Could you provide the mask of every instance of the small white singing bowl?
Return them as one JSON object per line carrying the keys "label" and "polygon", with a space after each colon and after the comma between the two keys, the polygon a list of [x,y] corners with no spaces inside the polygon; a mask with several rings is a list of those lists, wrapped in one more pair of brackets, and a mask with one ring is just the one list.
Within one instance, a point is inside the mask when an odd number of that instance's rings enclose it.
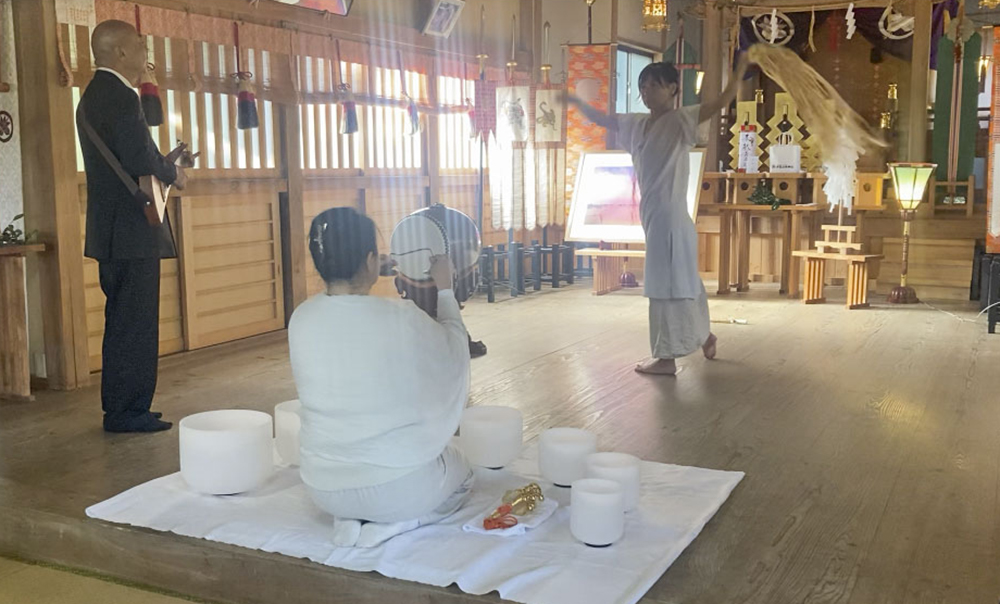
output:
{"label": "small white singing bowl", "polygon": [[186,483],[197,492],[215,495],[227,495],[247,492],[263,484],[273,470],[272,420],[270,414],[249,410],[218,410],[191,415],[181,419],[179,433],[181,474]]}
{"label": "small white singing bowl", "polygon": [[522,445],[523,417],[519,410],[511,407],[495,406],[478,406],[465,409],[460,424],[460,439],[461,447],[469,462],[478,466],[495,469],[505,466],[520,455]]}
{"label": "small white singing bowl", "polygon": [[301,427],[300,411],[302,406],[299,400],[291,400],[277,404],[274,409],[275,435],[275,445],[279,455],[284,462],[292,466],[298,466],[300,444],[299,435]]}
{"label": "small white singing bowl", "polygon": [[597,437],[592,433],[584,430],[572,428],[553,428],[541,433],[539,444],[539,468],[543,477],[560,487],[569,487],[574,481],[586,477],[586,457],[596,451]]}
{"label": "small white singing bowl", "polygon": [[573,536],[589,546],[596,547],[606,547],[619,540],[624,534],[625,513],[624,506],[624,491],[621,484],[615,481],[595,478],[588,478],[574,481],[572,485],[570,512],[570,529]]}
{"label": "small white singing bowl", "polygon": [[640,490],[641,476],[640,460],[634,456],[625,453],[609,452],[602,452],[589,455],[586,460],[586,478],[597,478],[611,480],[618,482],[622,485],[625,499],[625,511],[629,512],[637,508]]}

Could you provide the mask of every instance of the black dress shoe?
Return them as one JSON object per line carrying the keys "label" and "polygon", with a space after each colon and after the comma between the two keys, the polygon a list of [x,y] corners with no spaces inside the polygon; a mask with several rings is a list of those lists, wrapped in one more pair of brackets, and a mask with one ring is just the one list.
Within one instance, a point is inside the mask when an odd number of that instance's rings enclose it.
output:
{"label": "black dress shoe", "polygon": [[154,418],[159,419],[162,417],[162,412],[153,412],[151,411],[150,413]]}
{"label": "black dress shoe", "polygon": [[482,341],[473,341],[472,342],[470,338],[469,344],[470,358],[477,358],[483,356],[487,353],[487,348]]}
{"label": "black dress shoe", "polygon": [[152,412],[141,416],[122,421],[104,421],[104,431],[112,433],[117,433],[156,432],[168,430],[172,427],[172,423],[163,421],[153,416]]}

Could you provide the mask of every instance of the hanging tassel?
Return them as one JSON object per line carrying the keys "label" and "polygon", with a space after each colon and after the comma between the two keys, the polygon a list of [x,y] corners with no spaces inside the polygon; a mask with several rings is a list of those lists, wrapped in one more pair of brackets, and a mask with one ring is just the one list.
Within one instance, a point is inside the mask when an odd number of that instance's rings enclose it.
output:
{"label": "hanging tassel", "polygon": [[161,126],[164,122],[164,114],[160,97],[158,85],[155,74],[155,66],[149,63],[140,77],[140,101],[147,125],[152,127]]}
{"label": "hanging tassel", "polygon": [[197,72],[194,36],[190,10],[187,8],[186,13],[187,39],[188,69],[188,77],[191,82],[191,91],[198,92],[201,90],[202,84],[200,76]]}
{"label": "hanging tassel", "polygon": [[[340,75],[341,82],[338,87],[341,98],[340,102],[342,111],[339,130],[340,134],[345,135],[353,134],[358,132],[359,126],[356,105],[350,85],[344,81],[342,72]],[[340,47],[340,40],[336,40],[336,58],[338,73],[341,68]]]}
{"label": "hanging tassel", "polygon": [[252,83],[253,74],[242,70],[242,55],[239,38],[239,24],[235,21],[233,25],[236,54],[237,72],[232,76],[238,81],[237,102],[237,128],[241,130],[252,129],[259,127],[259,121],[255,93]]}
{"label": "hanging tassel", "polygon": [[[153,127],[163,125],[164,115],[160,98],[158,86],[155,75],[155,66],[151,63],[147,63],[146,68],[140,77],[140,101],[147,125]],[[135,29],[142,36],[140,9],[138,3],[135,7]]]}
{"label": "hanging tassel", "polygon": [[237,128],[241,130],[252,129],[259,127],[259,121],[255,93],[252,81],[253,75],[249,72],[240,72],[234,75],[238,81],[237,104]]}
{"label": "hanging tassel", "polygon": [[407,96],[408,101],[407,108],[407,113],[410,124],[409,131],[406,133],[411,136],[419,134],[420,130],[420,118],[418,109],[416,103],[412,97]]}
{"label": "hanging tassel", "polygon": [[398,64],[401,81],[401,90],[404,97],[407,101],[407,105],[406,109],[409,122],[409,128],[407,134],[411,136],[418,134],[420,130],[420,121],[417,106],[413,98],[408,94],[405,68],[403,63],[401,51],[397,51]]}
{"label": "hanging tassel", "polygon": [[341,102],[342,114],[339,133],[346,135],[357,133],[359,129],[356,104],[350,86],[345,83],[340,85],[339,90],[342,98]]}
{"label": "hanging tassel", "polygon": [[470,134],[470,138],[474,139],[477,138],[478,134],[476,126],[476,113],[475,108],[470,99],[466,98],[465,103],[468,108],[466,111],[469,122]]}

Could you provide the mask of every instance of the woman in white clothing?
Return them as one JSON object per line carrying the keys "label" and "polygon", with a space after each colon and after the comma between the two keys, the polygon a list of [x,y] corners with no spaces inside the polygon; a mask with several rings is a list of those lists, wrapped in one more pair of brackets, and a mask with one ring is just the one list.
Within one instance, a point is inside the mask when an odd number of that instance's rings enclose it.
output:
{"label": "woman in white clothing", "polygon": [[473,474],[463,454],[449,445],[467,401],[470,376],[468,338],[452,289],[453,268],[447,256],[433,258],[430,273],[439,291],[437,319],[431,318],[411,301],[368,295],[380,275],[375,223],[350,208],[333,208],[318,215],[311,225],[309,247],[316,267],[326,284],[326,290],[298,306],[288,326],[291,365],[302,409],[300,470],[303,481],[318,506],[335,517],[335,539],[339,545],[374,546],[396,534],[437,521],[457,510],[469,495]]}
{"label": "woman in white clothing", "polygon": [[631,154],[641,196],[640,213],[646,241],[644,295],[650,299],[649,311],[651,358],[635,367],[637,372],[660,375],[676,375],[676,359],[701,349],[706,358],[713,359],[716,354],[716,336],[711,333],[707,296],[698,271],[697,234],[686,204],[690,149],[697,143],[697,126],[716,115],[735,98],[738,84],[748,69],[744,54],[729,85],[719,98],[699,105],[674,109],[680,75],[670,63],[653,63],[645,67],[637,80],[642,101],[651,111],[646,114],[607,115],[574,97],[568,99],[592,122],[617,133],[619,146]]}

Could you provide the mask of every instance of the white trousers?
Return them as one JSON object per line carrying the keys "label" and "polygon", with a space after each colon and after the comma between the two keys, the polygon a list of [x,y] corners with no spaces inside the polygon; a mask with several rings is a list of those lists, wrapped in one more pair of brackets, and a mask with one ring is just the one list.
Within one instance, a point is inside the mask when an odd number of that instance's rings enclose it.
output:
{"label": "white trousers", "polygon": [[649,299],[649,315],[650,341],[652,357],[660,359],[676,359],[696,352],[708,340],[710,333],[710,320],[707,295],[703,292],[698,299]]}
{"label": "white trousers", "polygon": [[422,525],[433,523],[457,511],[470,495],[474,480],[470,465],[460,450],[449,445],[439,457],[412,473],[387,483],[375,486],[334,491],[324,491],[307,488],[316,505],[339,520],[348,519],[380,523],[396,523],[415,519]]}

